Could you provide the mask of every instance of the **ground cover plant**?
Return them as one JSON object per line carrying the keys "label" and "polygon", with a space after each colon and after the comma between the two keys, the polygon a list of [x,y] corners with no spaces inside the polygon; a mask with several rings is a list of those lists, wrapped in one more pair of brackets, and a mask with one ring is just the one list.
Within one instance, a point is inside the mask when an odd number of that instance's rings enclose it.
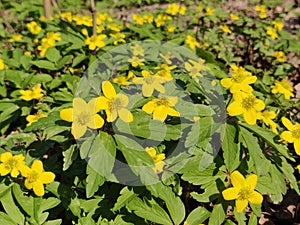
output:
{"label": "ground cover plant", "polygon": [[161,224],[208,225],[227,224],[292,224],[300,221],[299,206],[300,134],[299,115],[299,94],[295,87],[299,79],[300,30],[286,18],[288,14],[297,22],[297,2],[283,5],[280,1],[249,1],[244,9],[232,7],[225,2],[207,1],[170,1],[148,0],[96,1],[94,6],[88,1],[51,1],[52,8],[45,15],[43,1],[4,1],[0,2],[0,96],[0,224]]}

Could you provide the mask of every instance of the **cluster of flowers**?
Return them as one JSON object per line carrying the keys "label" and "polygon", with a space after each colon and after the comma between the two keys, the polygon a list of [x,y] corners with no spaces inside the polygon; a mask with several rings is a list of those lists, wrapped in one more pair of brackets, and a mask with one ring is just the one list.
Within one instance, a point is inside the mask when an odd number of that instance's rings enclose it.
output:
{"label": "cluster of flowers", "polygon": [[30,190],[33,189],[34,193],[38,196],[43,196],[45,193],[44,184],[48,184],[53,182],[55,178],[55,174],[51,172],[43,172],[43,163],[39,160],[34,160],[30,168],[25,163],[24,159],[25,159],[23,155],[13,155],[9,152],[6,152],[0,155],[1,164],[0,165],[0,175],[3,176],[10,174],[12,178],[17,178],[21,174],[25,179],[24,184],[26,188]]}

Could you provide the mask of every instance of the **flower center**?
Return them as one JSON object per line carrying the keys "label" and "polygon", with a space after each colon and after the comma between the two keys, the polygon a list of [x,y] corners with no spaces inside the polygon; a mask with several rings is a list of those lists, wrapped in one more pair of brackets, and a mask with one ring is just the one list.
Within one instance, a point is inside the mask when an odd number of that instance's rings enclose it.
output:
{"label": "flower center", "polygon": [[245,98],[244,98],[242,102],[242,107],[247,110],[251,109],[252,107],[253,109],[256,103],[256,98],[254,96],[250,96]]}
{"label": "flower center", "polygon": [[244,186],[246,187],[241,188],[238,194],[238,199],[242,200],[246,200],[249,199],[252,192],[250,187],[248,186]]}
{"label": "flower center", "polygon": [[190,73],[192,77],[197,76],[199,71],[198,70],[196,67],[193,67],[190,71]]}
{"label": "flower center", "polygon": [[12,169],[12,168],[16,167],[17,163],[17,161],[15,159],[11,158],[6,162],[6,166],[8,169]]}
{"label": "flower center", "polygon": [[32,171],[29,176],[28,179],[29,182],[31,183],[36,182],[39,178],[39,173],[35,172],[37,171]]}
{"label": "flower center", "polygon": [[80,125],[86,125],[89,119],[90,115],[84,112],[82,113],[78,116],[77,121]]}
{"label": "flower center", "polygon": [[112,111],[118,111],[122,108],[123,108],[122,100],[120,98],[116,97],[112,99],[111,99],[108,104],[109,106],[109,110]]}
{"label": "flower center", "polygon": [[153,84],[155,80],[155,78],[151,76],[147,77],[145,77],[144,80],[146,84]]}
{"label": "flower center", "polygon": [[169,103],[166,98],[163,97],[159,99],[156,103],[157,106],[167,106],[168,108],[169,104]]}
{"label": "flower center", "polygon": [[291,131],[292,138],[293,136],[295,139],[299,139],[300,137],[300,126],[296,126],[296,128]]}

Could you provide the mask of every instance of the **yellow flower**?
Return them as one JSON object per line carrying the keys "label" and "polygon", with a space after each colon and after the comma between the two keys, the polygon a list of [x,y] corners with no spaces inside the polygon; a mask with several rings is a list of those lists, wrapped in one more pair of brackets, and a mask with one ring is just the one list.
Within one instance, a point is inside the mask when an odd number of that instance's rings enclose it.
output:
{"label": "yellow flower", "polygon": [[0,175],[3,176],[4,176],[10,173],[11,176],[15,178],[22,172],[25,166],[26,166],[24,160],[25,159],[23,155],[17,155],[13,156],[12,153],[8,152],[6,152],[0,155],[0,161],[2,162],[0,165]]}
{"label": "yellow flower", "polygon": [[33,21],[29,23],[28,22],[27,27],[30,32],[30,33],[34,34],[38,34],[42,29],[35,21]]}
{"label": "yellow flower", "polygon": [[108,122],[112,122],[115,121],[118,116],[125,122],[132,122],[133,120],[133,116],[131,112],[126,108],[129,102],[128,98],[126,95],[122,94],[117,94],[112,84],[108,81],[104,81],[102,84],[102,91],[104,95],[97,98],[97,107],[98,107],[105,110]]}
{"label": "yellow flower", "polygon": [[263,110],[265,107],[265,105],[263,101],[258,99],[253,95],[240,92],[241,93],[236,93],[234,96],[234,102],[230,104],[227,108],[227,110],[230,116],[235,116],[243,114],[243,116],[246,122],[251,125],[256,124],[256,120],[259,119],[259,112]]}
{"label": "yellow flower", "polygon": [[22,99],[26,101],[29,101],[33,99],[38,99],[44,96],[43,92],[42,94],[41,84],[37,84],[32,88],[32,92],[31,90],[20,90],[21,96],[22,94],[21,99]]}
{"label": "yellow flower", "polygon": [[154,89],[161,93],[165,93],[165,89],[163,85],[160,85],[166,81],[168,81],[159,76],[156,76],[149,72],[150,71],[143,70],[142,72],[143,78],[139,77],[135,77],[133,80],[134,83],[138,84],[142,84],[142,92],[145,97],[149,97],[153,95]]}
{"label": "yellow flower", "polygon": [[215,10],[209,7],[207,7],[206,10],[207,15],[213,15],[215,11]]}
{"label": "yellow flower", "polygon": [[21,35],[12,35],[12,37],[7,41],[12,42],[22,40],[23,36]]}
{"label": "yellow flower", "polygon": [[105,34],[101,34],[103,35],[100,35],[88,37],[87,38],[85,41],[85,44],[88,45],[90,50],[95,50],[97,46],[98,47],[101,48],[105,46],[106,45],[104,41],[102,40],[105,39],[107,36]]}
{"label": "yellow flower", "polygon": [[31,52],[29,51],[25,51],[24,54],[26,56],[31,56]]}
{"label": "yellow flower", "polygon": [[275,93],[279,93],[284,94],[285,99],[291,99],[289,98],[294,97],[293,91],[293,87],[289,84],[287,80],[283,80],[279,81],[276,80],[274,86],[271,86],[272,90],[272,93],[277,94]]}
{"label": "yellow flower", "polygon": [[39,160],[34,160],[33,164],[32,164],[31,168],[27,167],[27,169],[21,174],[26,178],[24,184],[27,189],[33,189],[34,193],[38,196],[43,196],[45,192],[44,189],[44,184],[48,184],[53,182],[55,178],[55,174],[51,172],[43,172],[43,163]]}
{"label": "yellow flower", "polygon": [[159,76],[163,78],[168,81],[172,80],[173,78],[171,74],[171,70],[172,70],[176,68],[176,66],[169,66],[166,64],[161,64],[161,66],[154,69],[158,69],[161,68],[155,75]]}
{"label": "yellow flower", "polygon": [[241,173],[237,171],[231,172],[230,179],[233,186],[233,187],[228,188],[222,192],[222,194],[225,200],[234,200],[235,198],[235,203],[237,212],[241,212],[247,207],[248,203],[249,202],[253,204],[261,204],[263,200],[263,196],[258,192],[254,190],[256,186],[257,182],[257,175],[253,174],[252,174],[245,179]]}
{"label": "yellow flower", "polygon": [[102,24],[106,21],[107,21],[111,22],[112,20],[112,18],[107,15],[109,14],[105,13],[99,13],[98,11],[97,15],[97,19],[96,20],[97,24]]}
{"label": "yellow flower", "polygon": [[167,27],[168,32],[173,33],[175,31],[176,27],[177,26],[169,25]]}
{"label": "yellow flower", "polygon": [[227,25],[221,25],[220,28],[224,33],[228,33],[231,34],[232,32]]}
{"label": "yellow flower", "polygon": [[142,110],[149,114],[153,114],[153,119],[164,121],[167,117],[168,115],[173,116],[180,116],[180,113],[173,108],[177,102],[178,101],[178,97],[174,96],[162,96],[164,97],[157,98],[152,100],[145,104],[142,108]]}
{"label": "yellow flower", "polygon": [[258,119],[263,120],[263,121],[266,125],[271,127],[273,132],[276,134],[278,134],[277,127],[276,123],[272,120],[276,118],[276,113],[273,111],[263,111],[258,114]]}
{"label": "yellow flower", "polygon": [[157,154],[155,149],[152,147],[146,147],[145,149],[148,154],[150,155],[154,162],[155,166],[153,169],[155,173],[159,173],[163,171],[163,166],[164,168],[165,162],[163,161],[165,158],[165,154],[163,153]]}
{"label": "yellow flower", "polygon": [[276,29],[280,31],[281,30],[283,29],[284,25],[282,21],[280,20],[276,20],[272,22],[272,23]]}
{"label": "yellow flower", "polygon": [[4,61],[1,59],[0,60],[0,70],[3,70],[5,67]]}
{"label": "yellow flower", "polygon": [[190,35],[187,35],[185,42],[187,44],[188,44],[191,49],[195,49],[195,47],[199,47],[198,48],[200,47],[200,43],[196,40],[196,38]]}
{"label": "yellow flower", "polygon": [[277,38],[278,37],[277,30],[274,28],[268,26],[267,28],[266,26],[267,32],[266,33],[271,36],[271,37],[273,40]]}
{"label": "yellow flower", "polygon": [[283,140],[294,144],[294,148],[297,155],[300,155],[300,124],[296,123],[295,125],[292,124],[290,120],[284,117],[283,116],[282,121],[283,125],[288,129],[288,131],[284,131],[280,136]]}
{"label": "yellow flower", "polygon": [[285,62],[287,58],[285,54],[283,54],[285,53],[281,51],[277,51],[273,53],[273,56],[277,58],[276,59],[280,62]]}
{"label": "yellow flower", "polygon": [[165,24],[167,20],[171,20],[173,19],[169,16],[165,14],[160,14],[155,18],[154,22],[155,21],[157,27],[160,27]]}
{"label": "yellow flower", "polygon": [[133,58],[128,59],[128,63],[129,61],[133,67],[143,66],[144,65],[143,61],[144,63],[144,58],[140,58],[136,56],[131,57]]}
{"label": "yellow flower", "polygon": [[172,61],[169,59],[172,57],[172,53],[171,52],[167,52],[166,55],[164,55],[161,53],[158,55],[168,64],[172,64]]}
{"label": "yellow flower", "polygon": [[121,85],[126,86],[132,83],[129,80],[128,82],[129,79],[134,77],[134,76],[133,72],[129,71],[127,76],[123,76],[117,77],[112,80],[113,82],[118,84]]}
{"label": "yellow flower", "polygon": [[121,28],[122,30],[122,25],[116,24],[111,24],[106,27],[113,31],[120,32]]}
{"label": "yellow flower", "polygon": [[72,14],[71,12],[63,12],[60,14],[61,18],[65,19],[69,22],[72,22],[73,19]]}
{"label": "yellow flower", "polygon": [[144,22],[151,23],[153,22],[154,18],[152,14],[148,13],[149,14],[145,14],[143,17]]}
{"label": "yellow flower", "polygon": [[266,11],[266,7],[262,5],[257,5],[255,8],[256,11],[260,12],[259,16],[262,20],[263,19],[267,17]]}
{"label": "yellow flower", "polygon": [[237,67],[236,65],[232,64],[231,63],[232,73],[232,78],[223,78],[221,81],[221,85],[226,88],[230,89],[230,92],[234,94],[235,93],[242,91],[249,93],[253,92],[252,91],[252,87],[249,84],[255,83],[257,79],[257,77],[256,76],[252,76],[252,74],[244,69],[243,67]]}
{"label": "yellow flower", "polygon": [[116,39],[113,43],[114,45],[118,45],[118,43],[125,43],[127,42],[123,39],[126,37],[123,33],[114,33],[116,34],[111,34],[109,35],[113,38],[117,38]]}
{"label": "yellow flower", "polygon": [[134,56],[139,56],[144,57],[144,51],[143,47],[137,44],[136,44],[132,46],[130,46],[130,47]]}
{"label": "yellow flower", "polygon": [[186,11],[186,6],[182,5],[181,5],[178,12],[180,15],[184,15]]}
{"label": "yellow flower", "polygon": [[76,23],[78,25],[84,25],[90,27],[92,26],[92,18],[91,16],[75,15],[74,14],[73,19]]}
{"label": "yellow flower", "polygon": [[139,14],[133,14],[132,16],[132,20],[133,20],[135,24],[142,25],[144,24],[144,20],[143,16],[142,16]]}
{"label": "yellow flower", "polygon": [[234,20],[238,20],[241,18],[236,14],[231,13],[230,16],[231,19]]}
{"label": "yellow flower", "polygon": [[188,60],[190,61],[184,63],[185,68],[189,73],[190,76],[195,79],[198,80],[198,77],[203,77],[203,76],[200,71],[204,71],[208,69],[205,65],[204,63],[205,61],[201,59],[200,58],[198,62],[192,60]]}
{"label": "yellow flower", "polygon": [[72,122],[72,127],[71,132],[75,139],[79,139],[81,137],[85,134],[88,127],[92,129],[97,129],[102,127],[104,123],[104,121],[101,116],[96,113],[100,110],[100,107],[96,104],[97,100],[97,98],[91,99],[87,104],[83,99],[79,98],[74,98],[73,101],[73,108],[71,108],[63,109],[60,113],[60,118],[65,121]]}
{"label": "yellow flower", "polygon": [[175,15],[179,12],[179,8],[180,6],[175,3],[171,4],[169,4],[166,10],[166,14],[167,13],[174,16]]}
{"label": "yellow flower", "polygon": [[26,119],[28,122],[29,123],[25,126],[29,126],[33,123],[36,122],[41,118],[47,117],[47,115],[43,113],[37,113],[33,115],[28,115],[26,118]]}

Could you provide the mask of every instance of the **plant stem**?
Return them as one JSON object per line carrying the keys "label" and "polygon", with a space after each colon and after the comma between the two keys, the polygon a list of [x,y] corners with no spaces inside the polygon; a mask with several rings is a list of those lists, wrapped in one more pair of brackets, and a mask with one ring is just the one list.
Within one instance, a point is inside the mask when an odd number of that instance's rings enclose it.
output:
{"label": "plant stem", "polygon": [[93,20],[93,35],[96,36],[97,34],[97,28],[96,30],[97,26],[97,20],[96,22],[97,18],[97,11],[95,6],[95,2],[94,0],[90,0],[91,5],[91,9]]}
{"label": "plant stem", "polygon": [[51,18],[52,10],[51,5],[52,7],[51,2],[51,0],[43,0],[44,10],[44,16],[47,17],[45,18],[49,20]]}

